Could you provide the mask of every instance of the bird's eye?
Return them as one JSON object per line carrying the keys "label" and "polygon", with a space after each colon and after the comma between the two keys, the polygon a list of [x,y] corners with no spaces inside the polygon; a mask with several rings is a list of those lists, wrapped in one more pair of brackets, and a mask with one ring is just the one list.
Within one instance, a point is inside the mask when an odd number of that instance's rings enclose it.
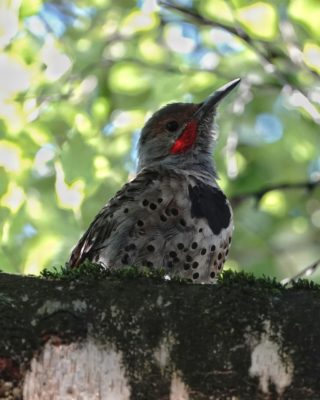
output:
{"label": "bird's eye", "polygon": [[173,120],[174,121],[170,121],[165,125],[167,126],[165,126],[167,130],[172,132],[177,130],[179,127],[179,126],[178,122]]}

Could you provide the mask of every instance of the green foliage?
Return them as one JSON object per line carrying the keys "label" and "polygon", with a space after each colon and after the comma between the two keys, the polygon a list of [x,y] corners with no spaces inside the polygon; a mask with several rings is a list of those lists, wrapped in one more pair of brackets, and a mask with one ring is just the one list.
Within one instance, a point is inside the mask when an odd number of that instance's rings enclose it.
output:
{"label": "green foliage", "polygon": [[[243,80],[240,88],[221,105],[218,120],[220,134],[215,153],[221,185],[230,197],[283,182],[305,182],[320,178],[319,92],[320,52],[319,5],[317,0],[246,1],[242,0],[223,1],[191,0],[159,6],[152,0],[110,2],[106,0],[57,1],[26,0],[21,2],[7,0],[0,10],[0,267],[6,271],[38,274],[42,267],[65,262],[72,247],[101,207],[134,172],[136,160],[135,146],[139,130],[148,114],[163,104],[174,101],[201,101],[219,85],[240,76]],[[311,191],[301,189],[267,191],[258,202],[249,198],[235,207],[235,232],[228,267],[234,270],[244,269],[255,274],[282,278],[293,275],[319,257],[320,233],[320,186]]]}

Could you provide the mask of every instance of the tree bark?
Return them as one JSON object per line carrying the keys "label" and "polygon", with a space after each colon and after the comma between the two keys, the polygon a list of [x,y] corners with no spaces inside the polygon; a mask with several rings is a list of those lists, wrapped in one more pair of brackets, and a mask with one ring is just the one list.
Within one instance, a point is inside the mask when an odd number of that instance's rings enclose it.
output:
{"label": "tree bark", "polygon": [[141,278],[131,279],[48,280],[41,278],[0,274],[0,399],[46,400],[91,399],[139,400],[268,399],[320,399],[320,290],[313,287],[285,289],[271,282],[236,276],[215,285],[195,285]]}

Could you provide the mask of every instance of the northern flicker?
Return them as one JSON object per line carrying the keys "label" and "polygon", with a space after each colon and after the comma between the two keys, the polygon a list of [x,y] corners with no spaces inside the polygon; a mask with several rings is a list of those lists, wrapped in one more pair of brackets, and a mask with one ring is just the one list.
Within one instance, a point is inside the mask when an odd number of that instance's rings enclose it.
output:
{"label": "northern flicker", "polygon": [[177,275],[189,279],[194,283],[213,282],[221,270],[228,255],[233,229],[233,220],[231,207],[225,195],[218,186],[216,170],[212,158],[213,146],[215,138],[213,123],[217,104],[240,83],[240,79],[236,79],[221,87],[200,104],[186,103],[169,104],[154,113],[146,123],[142,130],[138,145],[139,163],[136,177],[122,187],[97,215],[72,252],[69,262],[69,267],[76,267],[86,260],[99,263],[108,268],[120,268],[124,266],[130,266],[165,269],[169,276]]}

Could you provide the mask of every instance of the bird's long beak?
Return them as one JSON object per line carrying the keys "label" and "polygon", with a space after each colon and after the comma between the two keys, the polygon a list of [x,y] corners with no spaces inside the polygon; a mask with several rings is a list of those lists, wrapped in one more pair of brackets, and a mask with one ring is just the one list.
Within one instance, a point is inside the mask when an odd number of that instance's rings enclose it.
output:
{"label": "bird's long beak", "polygon": [[217,104],[225,97],[239,84],[241,79],[237,78],[221,87],[210,95],[204,102],[200,104],[200,108],[195,112],[194,117],[199,120],[205,116],[208,113],[212,112]]}

